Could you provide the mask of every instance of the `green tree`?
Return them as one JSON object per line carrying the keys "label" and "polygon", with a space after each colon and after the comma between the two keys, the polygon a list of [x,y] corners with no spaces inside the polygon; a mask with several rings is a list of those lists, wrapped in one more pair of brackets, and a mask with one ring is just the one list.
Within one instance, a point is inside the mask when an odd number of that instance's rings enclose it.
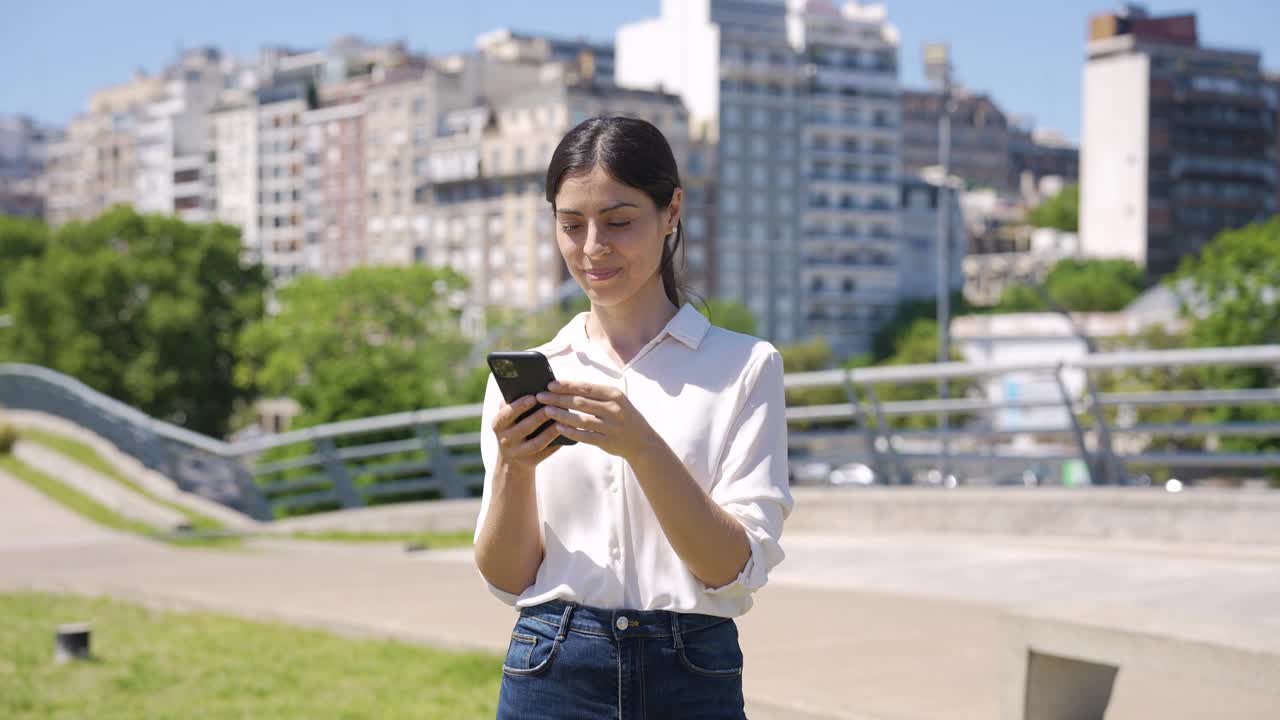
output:
{"label": "green tree", "polygon": [[757,326],[755,317],[747,307],[734,301],[723,299],[714,299],[707,302],[705,308],[699,307],[700,311],[709,318],[712,324],[730,331],[751,335],[755,335],[757,331]]}
{"label": "green tree", "polygon": [[1141,294],[1146,284],[1144,272],[1134,262],[1124,259],[1082,259],[1066,258],[1057,262],[1046,277],[1045,288],[1050,297],[1060,306],[1072,312],[1108,312],[1122,310]]}
{"label": "green tree", "polygon": [[1006,287],[1001,294],[998,304],[990,311],[994,313],[1006,313],[1039,312],[1047,311],[1048,307],[1040,294],[1030,286],[1022,284],[1013,284]]}
{"label": "green tree", "polygon": [[[1057,305],[1070,312],[1110,312],[1122,310],[1143,292],[1145,285],[1145,274],[1133,261],[1122,259],[1084,259],[1066,258],[1058,261],[1050,270],[1043,284],[1044,290]],[[1036,289],[1024,284],[1014,284],[1005,289],[998,304],[989,311],[1003,313],[1026,312],[1042,312],[1051,309]]]}
{"label": "green tree", "polygon": [[[826,338],[818,336],[804,341],[778,347],[783,360],[784,372],[788,374],[828,370],[835,367],[835,356]],[[845,403],[848,399],[845,388],[839,384],[834,386],[793,389],[785,391],[787,405],[796,407]],[[793,428],[800,431],[822,428],[847,428],[853,424],[851,418],[843,418],[838,420],[797,422],[792,424]]]}
{"label": "green tree", "polygon": [[[1129,346],[1150,349],[1280,344],[1280,217],[1273,217],[1270,221],[1220,233],[1199,256],[1186,258],[1177,272],[1165,280],[1184,299],[1183,317],[1187,324],[1185,333],[1174,333],[1156,327],[1126,341]],[[1280,386],[1280,371],[1274,367],[1238,367],[1212,366],[1179,369],[1162,367],[1142,368],[1104,376],[1102,384],[1107,391],[1149,391],[1264,388]],[[1280,422],[1280,407],[1272,405],[1218,406],[1202,407],[1145,407],[1136,409],[1136,420],[1145,423],[1181,423]],[[1255,452],[1280,450],[1280,437],[1222,437],[1211,447],[1206,436],[1154,436],[1153,448]],[[1273,483],[1280,486],[1280,476],[1273,474]]]}
{"label": "green tree", "polygon": [[[880,326],[874,334],[872,342],[871,362],[877,364],[885,361],[896,353],[904,337],[916,322],[923,319],[936,320],[937,314],[937,304],[934,298],[902,301],[896,308],[894,316],[887,322]],[[964,298],[962,292],[958,291],[952,294],[950,301],[951,313],[953,317],[970,313],[973,309]]]}
{"label": "green tree", "polygon": [[[938,355],[938,326],[935,320],[921,318],[916,320],[897,338],[893,353],[881,365],[915,365],[936,363]],[[902,383],[879,383],[873,386],[877,396],[883,402],[933,399],[938,397],[938,387],[935,379],[920,382]],[[925,429],[938,427],[937,417],[933,415],[901,416],[890,421],[894,427],[909,429]],[[951,379],[949,386],[949,395],[953,398],[964,397],[977,388],[977,383],[971,379]],[[970,416],[962,414],[953,414],[950,419],[952,426],[963,424]],[[846,367],[863,367],[867,365],[864,358],[853,358]],[[964,359],[953,346],[949,355],[954,362]]]}
{"label": "green tree", "polygon": [[53,234],[43,255],[25,260],[5,283],[13,326],[0,334],[12,357],[63,372],[108,395],[135,406],[149,414],[212,435],[222,435],[234,410],[248,396],[233,384],[235,342],[244,325],[262,316],[266,280],[260,266],[242,264],[239,231],[222,224],[196,225],[157,215],[141,215],[126,207],[115,208],[89,222],[64,225]]}
{"label": "green tree", "polygon": [[1182,283],[1190,283],[1197,307],[1184,307],[1184,315],[1191,322],[1190,343],[1197,347],[1233,346],[1280,343],[1280,214],[1265,223],[1256,223],[1241,229],[1224,231],[1197,257],[1187,257],[1168,282],[1176,288]]}
{"label": "green tree", "polygon": [[44,223],[29,219],[0,215],[0,314],[6,305],[6,288],[8,278],[19,269],[22,261],[29,259],[37,259],[44,254],[48,243],[48,228]]}
{"label": "green tree", "polygon": [[472,345],[461,333],[460,313],[449,300],[466,289],[466,279],[451,270],[413,266],[359,268],[336,278],[302,277],[279,290],[280,311],[249,326],[242,335],[236,379],[241,388],[265,395],[293,397],[303,409],[294,426],[299,427],[479,400],[488,376],[465,363]]}
{"label": "green tree", "polygon": [[1028,213],[1027,220],[1030,224],[1036,227],[1052,228],[1068,232],[1078,232],[1079,204],[1079,184],[1070,184],[1065,187],[1055,196],[1043,202]]}

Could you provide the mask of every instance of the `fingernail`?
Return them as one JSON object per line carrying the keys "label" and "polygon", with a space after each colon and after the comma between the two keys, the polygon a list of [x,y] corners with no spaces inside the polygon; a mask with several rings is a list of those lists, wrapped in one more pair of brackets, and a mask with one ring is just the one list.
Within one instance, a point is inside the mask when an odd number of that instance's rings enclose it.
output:
{"label": "fingernail", "polygon": [[546,402],[549,396],[548,393],[538,393],[536,397],[539,402]]}
{"label": "fingernail", "polygon": [[559,382],[553,381],[548,384],[548,389],[552,391],[558,391],[561,387]]}

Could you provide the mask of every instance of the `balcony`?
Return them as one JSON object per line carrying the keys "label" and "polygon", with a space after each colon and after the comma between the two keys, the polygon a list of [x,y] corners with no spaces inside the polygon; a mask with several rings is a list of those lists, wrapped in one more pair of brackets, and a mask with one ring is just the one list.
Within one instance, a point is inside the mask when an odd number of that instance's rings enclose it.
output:
{"label": "balcony", "polygon": [[860,254],[845,253],[833,254],[823,254],[805,255],[801,257],[802,265],[809,268],[844,269],[883,269],[894,268],[895,264],[892,256],[887,254],[879,254],[869,255],[864,253]]}

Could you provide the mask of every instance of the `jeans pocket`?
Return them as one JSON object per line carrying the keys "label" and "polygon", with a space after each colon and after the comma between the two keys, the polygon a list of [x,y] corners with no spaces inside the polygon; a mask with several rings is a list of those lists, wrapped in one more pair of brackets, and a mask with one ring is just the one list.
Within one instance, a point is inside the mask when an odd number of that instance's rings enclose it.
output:
{"label": "jeans pocket", "polygon": [[557,628],[547,625],[541,620],[523,617],[518,622],[512,635],[502,670],[506,674],[516,676],[532,676],[544,673],[550,666],[559,649],[560,643],[557,638]]}
{"label": "jeans pocket", "polygon": [[711,677],[740,677],[743,670],[743,657],[739,643],[736,624],[730,619],[711,625],[689,631],[682,631],[676,641],[677,654],[684,667],[695,674]]}

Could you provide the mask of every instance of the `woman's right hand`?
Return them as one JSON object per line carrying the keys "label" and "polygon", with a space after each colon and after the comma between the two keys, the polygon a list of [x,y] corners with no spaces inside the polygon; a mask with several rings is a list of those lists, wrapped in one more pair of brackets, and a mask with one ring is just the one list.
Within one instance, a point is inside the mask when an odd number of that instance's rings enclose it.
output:
{"label": "woman's right hand", "polygon": [[532,474],[535,467],[563,446],[550,444],[560,435],[553,423],[535,437],[525,439],[550,419],[544,406],[517,423],[517,418],[537,403],[533,395],[527,395],[510,404],[503,404],[494,417],[492,428],[497,438],[499,462],[505,464],[512,469]]}

